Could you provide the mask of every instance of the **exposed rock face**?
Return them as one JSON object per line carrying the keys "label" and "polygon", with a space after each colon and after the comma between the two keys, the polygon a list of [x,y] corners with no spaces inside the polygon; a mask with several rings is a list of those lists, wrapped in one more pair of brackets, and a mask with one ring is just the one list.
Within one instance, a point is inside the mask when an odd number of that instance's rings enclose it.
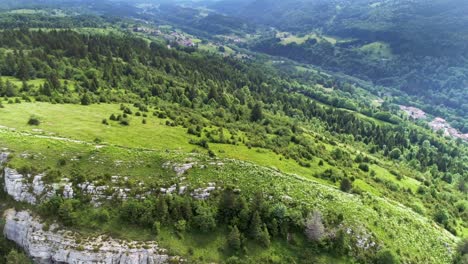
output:
{"label": "exposed rock face", "polygon": [[76,235],[71,232],[64,230],[51,230],[58,228],[52,225],[47,232],[44,227],[37,218],[33,218],[29,212],[25,211],[16,212],[15,210],[11,209],[5,212],[6,221],[4,231],[4,235],[24,249],[27,254],[32,258],[35,263],[43,264],[62,263],[75,263],[79,264],[90,263],[117,264],[152,264],[167,263],[171,258],[166,254],[164,249],[160,249],[154,242],[139,243],[133,242],[129,242],[102,237],[93,238],[82,242]]}
{"label": "exposed rock face", "polygon": [[[46,186],[42,180],[43,175],[41,174],[33,177],[29,175],[25,177],[25,176],[19,173],[15,170],[10,168],[4,168],[4,186],[5,190],[15,201],[26,202],[30,204],[36,204],[39,198],[46,198],[52,196],[54,192],[50,186]],[[32,182],[30,181],[32,177]]]}
{"label": "exposed rock face", "polygon": [[1,165],[7,162],[8,157],[9,153],[5,152],[1,152],[0,155],[0,165]]}

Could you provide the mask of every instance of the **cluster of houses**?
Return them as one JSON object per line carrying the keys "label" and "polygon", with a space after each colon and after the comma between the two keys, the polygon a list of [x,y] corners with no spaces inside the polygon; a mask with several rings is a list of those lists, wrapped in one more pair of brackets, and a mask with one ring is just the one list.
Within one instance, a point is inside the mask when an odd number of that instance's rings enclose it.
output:
{"label": "cluster of houses", "polygon": [[445,119],[438,117],[429,123],[429,125],[433,130],[437,131],[441,130],[443,131],[445,136],[450,136],[461,139],[468,140],[468,134],[463,134],[459,131],[451,126]]}
{"label": "cluster of houses", "polygon": [[407,106],[400,105],[400,109],[406,113],[407,113],[409,117],[413,118],[415,120],[421,119],[425,119],[427,117],[425,112],[424,111],[420,109],[415,107]]}
{"label": "cluster of houses", "polygon": [[179,32],[175,32],[165,33],[158,29],[156,29],[145,27],[135,27],[134,26],[133,31],[153,36],[158,36],[163,38],[169,42],[172,43],[176,43],[181,46],[188,47],[194,47],[196,46],[192,39]]}
{"label": "cluster of houses", "polygon": [[[464,134],[459,131],[451,126],[445,119],[438,117],[435,118],[435,119],[428,123],[429,127],[435,131],[439,131],[441,130],[445,136],[449,136],[466,140],[468,140],[468,134]],[[410,118],[414,119],[415,120],[422,119],[426,119],[427,117],[426,113],[422,110],[418,108],[415,107],[407,106],[400,105],[400,109],[408,114]]]}

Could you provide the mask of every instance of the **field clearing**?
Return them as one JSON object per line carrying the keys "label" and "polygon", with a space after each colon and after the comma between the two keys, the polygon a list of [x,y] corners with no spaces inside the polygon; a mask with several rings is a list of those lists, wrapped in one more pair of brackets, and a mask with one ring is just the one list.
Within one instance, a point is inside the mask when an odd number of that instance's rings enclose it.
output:
{"label": "field clearing", "polygon": [[382,42],[375,42],[368,44],[361,47],[359,49],[369,55],[371,58],[376,59],[390,59],[393,55],[390,45],[386,43]]}
{"label": "field clearing", "polygon": [[313,33],[307,34],[300,36],[285,32],[278,32],[276,36],[281,39],[281,44],[286,45],[293,43],[299,44],[299,45],[304,43],[308,40],[310,39],[314,39],[318,42],[326,41],[334,45],[338,42],[339,42],[339,40],[335,38],[330,36],[326,36],[318,35],[317,33]]}

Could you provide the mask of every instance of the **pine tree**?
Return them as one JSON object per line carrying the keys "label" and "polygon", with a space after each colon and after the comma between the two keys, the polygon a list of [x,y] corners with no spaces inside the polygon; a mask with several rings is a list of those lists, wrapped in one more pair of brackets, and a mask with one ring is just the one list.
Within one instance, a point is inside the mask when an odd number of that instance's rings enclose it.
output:
{"label": "pine tree", "polygon": [[257,239],[258,242],[262,245],[267,248],[270,246],[270,237],[267,226],[264,223],[263,228],[260,234],[260,235]]}
{"label": "pine tree", "polygon": [[156,208],[157,206],[156,213],[156,217],[159,221],[163,223],[166,221],[167,221],[168,215],[168,206],[165,198],[163,197],[159,197],[157,203]]}
{"label": "pine tree", "polygon": [[256,103],[253,108],[251,114],[251,118],[250,116],[251,121],[255,122],[259,121],[263,119],[263,113],[261,105],[258,103]]}
{"label": "pine tree", "polygon": [[253,239],[257,239],[256,240],[260,238],[262,234],[262,222],[258,211],[255,211],[252,217],[250,225],[250,235]]}
{"label": "pine tree", "polygon": [[237,251],[240,249],[241,245],[240,233],[237,227],[238,226],[235,226],[231,228],[231,231],[228,236],[227,240],[229,248],[235,251]]}

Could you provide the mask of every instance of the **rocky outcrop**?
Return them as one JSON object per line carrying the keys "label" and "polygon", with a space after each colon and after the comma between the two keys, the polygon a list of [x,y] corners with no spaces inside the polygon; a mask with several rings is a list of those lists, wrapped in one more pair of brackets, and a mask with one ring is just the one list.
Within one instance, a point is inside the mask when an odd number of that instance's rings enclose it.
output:
{"label": "rocky outcrop", "polygon": [[43,264],[62,263],[75,263],[79,264],[84,263],[123,264],[151,264],[168,263],[171,259],[175,262],[182,262],[182,260],[167,255],[164,249],[160,249],[155,242],[130,242],[109,238],[103,236],[85,239],[67,230],[60,229],[55,225],[48,227],[44,226],[38,218],[34,218],[28,211],[17,211],[10,209],[5,212],[5,217],[6,221],[4,229],[4,234],[8,239],[13,241],[19,246],[32,258],[35,263]]}
{"label": "rocky outcrop", "polygon": [[5,163],[7,162],[9,154],[8,152],[0,152],[0,166]]}
{"label": "rocky outcrop", "polygon": [[16,201],[22,202],[26,202],[30,204],[36,204],[38,200],[45,198],[50,197],[55,193],[52,187],[45,184],[42,179],[45,176],[42,174],[34,176],[28,175],[25,176],[19,173],[15,170],[8,167],[4,169],[4,188],[7,193]]}

